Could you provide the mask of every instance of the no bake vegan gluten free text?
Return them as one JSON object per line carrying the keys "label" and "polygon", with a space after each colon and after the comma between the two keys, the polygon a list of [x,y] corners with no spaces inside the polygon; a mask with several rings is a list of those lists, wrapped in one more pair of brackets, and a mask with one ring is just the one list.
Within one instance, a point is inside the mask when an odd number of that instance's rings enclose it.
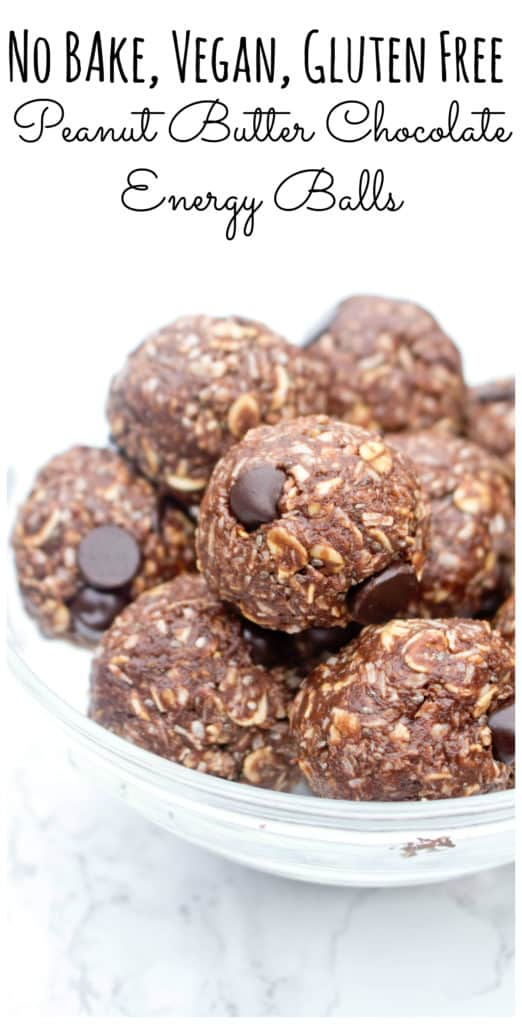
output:
{"label": "no bake vegan gluten free text", "polygon": [[[11,83],[50,85],[58,78],[65,85],[79,82],[100,87],[121,84],[147,89],[147,104],[140,101],[113,123],[79,122],[71,105],[55,95],[25,98],[13,112],[13,125],[21,144],[37,144],[51,135],[68,145],[153,145],[158,140],[180,147],[190,144],[231,145],[306,146],[318,139],[337,143],[343,156],[343,172],[313,157],[270,183],[267,195],[251,194],[241,182],[234,181],[229,192],[218,193],[209,182],[197,194],[147,159],[131,167],[116,185],[115,195],[126,210],[136,213],[222,214],[226,240],[253,236],[261,212],[270,202],[281,213],[342,211],[348,213],[397,213],[408,200],[396,181],[389,184],[385,167],[350,166],[354,147],[369,140],[385,148],[389,145],[499,144],[510,141],[512,134],[494,91],[504,81],[502,37],[459,36],[444,28],[430,36],[330,36],[314,27],[303,31],[296,43],[296,55],[290,64],[275,36],[206,37],[174,28],[167,36],[168,65],[151,71],[145,37],[114,37],[100,31],[81,34],[69,29],[58,43],[13,30],[9,33],[9,71]],[[445,86],[488,86],[492,92],[476,103],[444,98],[444,108],[438,116],[411,122],[396,103],[366,102],[360,91],[365,86],[403,84],[417,88],[432,78]],[[293,109],[290,85],[300,79],[313,94],[326,87],[339,96],[320,113]],[[170,92],[192,87],[198,95],[170,109],[154,90],[165,75]],[[219,86],[237,84],[252,89],[252,102],[238,108],[218,95]],[[274,101],[260,106],[253,91],[257,85],[272,90]],[[200,96],[206,84],[210,95]]]}
{"label": "no bake vegan gluten free text", "polygon": [[[94,720],[131,742],[194,770],[274,790],[292,789],[303,775],[316,796],[358,800],[413,800],[465,796],[509,788],[514,778],[513,387],[505,381],[467,389],[457,347],[431,315],[413,303],[359,295],[341,303],[304,347],[296,347],[260,322],[237,317],[185,316],[145,339],[111,380],[107,405],[111,439],[106,449],[75,447],[54,458],[39,471],[12,534],[20,589],[27,610],[45,634],[96,648],[92,662],[89,713]],[[486,412],[479,424],[473,411],[478,402]]]}

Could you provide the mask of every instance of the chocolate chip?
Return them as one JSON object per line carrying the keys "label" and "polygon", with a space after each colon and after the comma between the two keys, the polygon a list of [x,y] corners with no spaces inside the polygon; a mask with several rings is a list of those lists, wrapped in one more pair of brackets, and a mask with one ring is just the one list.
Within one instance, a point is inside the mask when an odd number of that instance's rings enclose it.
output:
{"label": "chocolate chip", "polygon": [[292,647],[292,641],[289,635],[276,631],[268,630],[247,621],[242,628],[243,636],[248,646],[253,662],[266,668],[271,668],[287,664],[291,661]]}
{"label": "chocolate chip", "polygon": [[515,707],[514,703],[510,703],[499,708],[492,713],[489,717],[488,724],[492,734],[492,742],[493,752],[495,759],[509,765],[513,763],[515,752]]}
{"label": "chocolate chip", "polygon": [[350,613],[355,621],[364,625],[383,622],[392,617],[398,612],[406,608],[409,602],[418,595],[418,583],[413,566],[403,563],[394,563],[378,574],[369,578],[353,588],[348,595],[348,602]]}
{"label": "chocolate chip", "polygon": [[507,401],[508,402],[514,402],[515,398],[515,383],[514,379],[505,379],[507,380],[496,381],[485,383],[474,388],[472,393],[474,398],[479,402],[483,403]]}
{"label": "chocolate chip", "polygon": [[243,628],[243,636],[248,645],[252,659],[255,663],[269,669],[277,666],[298,667],[307,671],[312,669],[324,654],[333,653],[349,642],[360,630],[353,622],[346,628],[337,627],[325,628],[314,627],[297,634],[287,634],[281,631],[265,629],[250,622],[245,622]]}
{"label": "chocolate chip", "polygon": [[503,600],[503,592],[493,591],[484,594],[481,601],[480,608],[476,611],[471,612],[467,609],[459,608],[459,617],[471,617],[479,619],[492,619]]}
{"label": "chocolate chip", "polygon": [[139,567],[141,559],[140,550],[134,537],[126,530],[113,524],[94,528],[84,537],[79,546],[77,556],[78,566],[87,583],[101,590],[111,590],[118,589],[128,584],[134,577]]}
{"label": "chocolate chip", "polygon": [[313,667],[317,660],[323,655],[336,652],[353,638],[358,631],[354,623],[346,628],[336,627],[324,628],[314,627],[293,636],[296,660],[305,667]]}
{"label": "chocolate chip", "polygon": [[272,522],[277,515],[277,503],[281,495],[285,479],[285,473],[268,463],[247,469],[236,481],[232,486],[230,493],[230,506],[235,517],[247,528],[254,529],[263,523]]}
{"label": "chocolate chip", "polygon": [[69,606],[72,616],[76,632],[89,640],[97,640],[109,626],[126,604],[126,598],[120,593],[113,593],[101,591],[87,586],[78,593]]}

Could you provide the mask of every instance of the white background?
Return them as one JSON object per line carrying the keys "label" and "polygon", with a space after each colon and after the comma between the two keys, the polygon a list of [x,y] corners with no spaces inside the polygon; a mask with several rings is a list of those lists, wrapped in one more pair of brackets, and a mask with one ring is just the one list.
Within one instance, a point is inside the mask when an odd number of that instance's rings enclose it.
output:
{"label": "white background", "polygon": [[[236,110],[270,103],[293,111],[296,119],[317,127],[325,110],[342,99],[385,100],[390,123],[443,123],[450,100],[458,97],[464,113],[486,105],[508,111],[510,126],[517,128],[517,3],[340,3],[149,2],[29,3],[4,4],[3,53],[7,28],[28,29],[51,40],[58,75],[45,85],[9,86],[2,124],[6,181],[3,194],[8,237],[4,333],[10,379],[7,404],[14,461],[37,461],[74,442],[104,438],[103,404],[110,375],[145,333],[183,312],[236,312],[261,319],[297,341],[333,302],[349,293],[369,291],[416,300],[430,308],[462,349],[469,380],[513,372],[519,319],[519,244],[514,225],[520,171],[516,145],[340,145],[319,136],[308,145],[175,145],[167,140],[148,145],[67,145],[52,131],[37,146],[20,143],[11,117],[20,102],[41,95],[61,100],[70,126],[125,123],[128,111],[144,105],[173,111],[189,100],[219,95]],[[426,928],[415,917],[416,894],[322,892],[256,876],[192,851],[109,803],[45,754],[45,727],[19,715],[19,701],[13,697],[13,721],[26,723],[24,744],[12,736],[8,746],[18,784],[14,789],[14,1012],[178,1015],[328,1013],[508,1013],[510,1009],[511,893],[509,872],[424,891],[418,897]],[[303,36],[312,26],[329,35],[426,35],[432,71],[424,85],[340,85],[313,88],[299,71]],[[170,71],[170,28],[190,28],[203,35],[276,34],[283,70],[294,75],[287,91],[253,86],[177,86]],[[406,203],[397,214],[277,213],[270,200],[274,185],[294,169],[323,165],[334,171],[340,192],[353,191],[360,169],[382,167],[389,187]],[[128,213],[118,201],[129,169],[153,166],[167,192],[245,193],[265,198],[253,238],[225,242],[223,214]],[[93,30],[147,37],[145,70],[160,76],[158,88],[62,84],[60,58],[64,29],[75,29],[85,40]],[[441,28],[466,35],[503,35],[503,86],[440,85],[437,43]],[[395,920],[402,967],[390,973],[385,946],[377,954],[384,985],[361,965],[355,988],[344,983],[342,958],[356,955],[359,930],[377,934]],[[307,928],[326,936],[312,987],[300,972]],[[185,950],[186,916],[175,916],[170,860],[192,913],[192,938]],[[193,960],[201,948],[201,971],[224,977],[225,995],[213,981],[203,988]],[[239,936],[254,920],[261,949],[247,953]],[[424,951],[413,973],[407,963],[413,947]],[[38,969],[27,987],[27,949]],[[257,892],[272,912],[260,917],[255,909]],[[429,987],[430,959],[441,983]],[[76,819],[77,791],[87,826]],[[295,933],[288,926],[302,908]],[[338,1003],[326,995],[334,984]],[[272,923],[284,936],[271,938]],[[59,888],[65,873],[67,900]],[[149,949],[160,949],[154,966]]]}

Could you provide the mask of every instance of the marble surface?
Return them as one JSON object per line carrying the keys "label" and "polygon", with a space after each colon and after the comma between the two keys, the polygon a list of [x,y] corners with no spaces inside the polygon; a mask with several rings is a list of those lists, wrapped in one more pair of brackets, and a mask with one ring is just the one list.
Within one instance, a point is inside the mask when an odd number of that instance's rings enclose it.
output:
{"label": "marble surface", "polygon": [[120,1017],[235,1016],[510,1016],[513,1012],[513,874],[510,866],[441,885],[407,889],[346,889],[315,887],[252,872],[192,847],[153,826],[126,807],[108,798],[74,770],[44,716],[9,678],[7,682],[7,756],[13,773],[9,790],[9,938],[10,1018],[39,1019],[66,1016]]}

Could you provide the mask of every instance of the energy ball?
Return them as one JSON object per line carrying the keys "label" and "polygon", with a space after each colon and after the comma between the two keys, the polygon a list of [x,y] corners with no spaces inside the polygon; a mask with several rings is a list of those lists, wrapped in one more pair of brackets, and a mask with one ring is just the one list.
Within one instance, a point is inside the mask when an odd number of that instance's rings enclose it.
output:
{"label": "energy ball", "polygon": [[492,621],[492,627],[499,632],[506,641],[512,644],[515,642],[515,597],[512,593],[502,604],[498,610]]}
{"label": "energy ball", "polygon": [[513,699],[514,661],[512,648],[485,622],[461,619],[419,620],[393,620],[384,625],[367,627],[352,643],[313,671],[296,697],[291,712],[291,728],[298,747],[298,762],[312,789],[318,796],[359,800],[415,800],[465,796],[509,788],[513,781],[512,761],[500,734],[507,724],[503,720]]}
{"label": "energy ball", "polygon": [[382,431],[416,430],[437,425],[456,431],[461,427],[464,413],[465,393],[460,355],[456,347],[429,313],[416,304],[371,296],[354,296],[341,303],[329,321],[308,344],[308,351],[323,358],[330,367],[331,373],[328,412],[332,415],[367,428]]}
{"label": "energy ball", "polygon": [[344,627],[351,621],[362,623],[382,621],[407,604],[416,593],[423,562],[429,513],[411,460],[389,447],[381,438],[358,427],[320,416],[300,418],[278,426],[253,429],[217,463],[201,506],[197,535],[198,562],[211,587],[226,601],[233,602],[247,619],[267,628],[295,634],[312,627]]}
{"label": "energy ball", "polygon": [[121,614],[103,638],[92,666],[90,716],[97,722],[127,740],[158,755],[199,771],[280,791],[289,788],[296,777],[295,749],[289,735],[287,708],[290,696],[280,675],[255,665],[241,631],[241,621],[227,610],[209,590],[203,578],[195,574],[182,576],[143,594]]}
{"label": "energy ball", "polygon": [[432,430],[412,434],[406,433],[388,436],[387,440],[412,460],[431,504],[431,534],[419,594],[409,605],[409,614],[430,617],[489,615],[509,589],[509,580],[512,569],[514,538],[514,511],[510,482],[503,464],[473,442]]}
{"label": "energy ball", "polygon": [[479,385],[468,389],[467,396],[465,434],[471,439],[506,463],[511,476],[514,476],[515,468],[515,380],[510,378]]}
{"label": "energy ball", "polygon": [[250,428],[262,423],[271,424],[303,414],[325,411],[328,372],[323,363],[293,346],[261,323],[236,317],[220,318],[194,316],[181,318],[149,337],[129,357],[121,372],[113,379],[108,402],[108,416],[113,439],[150,479],[162,485],[188,505],[199,502],[215,462]]}
{"label": "energy ball", "polygon": [[53,458],[39,471],[30,494],[19,510],[12,538],[20,587],[25,606],[44,634],[53,637],[63,637],[83,643],[94,643],[126,604],[144,590],[194,566],[194,526],[184,514],[170,504],[159,503],[153,487],[133,471],[121,456],[108,449],[77,446]]}

